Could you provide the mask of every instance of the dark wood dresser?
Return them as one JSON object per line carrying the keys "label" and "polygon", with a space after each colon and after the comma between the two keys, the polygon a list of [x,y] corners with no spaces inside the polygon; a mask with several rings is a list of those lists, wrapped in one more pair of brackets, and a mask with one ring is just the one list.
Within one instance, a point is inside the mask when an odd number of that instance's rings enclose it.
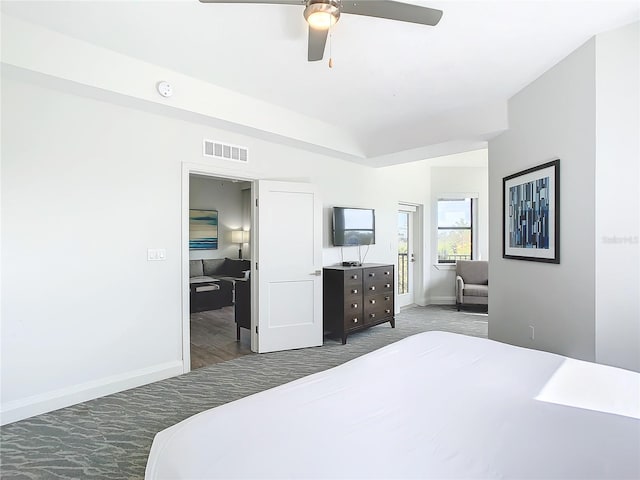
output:
{"label": "dark wood dresser", "polygon": [[341,337],[344,345],[348,335],[359,330],[390,321],[391,328],[395,328],[394,305],[394,266],[382,264],[364,264],[359,267],[346,267],[342,266],[328,267],[323,268],[323,321],[325,334]]}

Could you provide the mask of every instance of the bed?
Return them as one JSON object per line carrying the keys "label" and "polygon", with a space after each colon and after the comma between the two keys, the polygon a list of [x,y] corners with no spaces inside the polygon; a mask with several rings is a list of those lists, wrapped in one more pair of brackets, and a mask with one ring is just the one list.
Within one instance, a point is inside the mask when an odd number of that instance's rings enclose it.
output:
{"label": "bed", "polygon": [[326,371],[202,412],[156,434],[146,468],[146,479],[230,479],[239,478],[298,479],[426,478],[609,479],[640,479],[640,373],[596,364],[478,338],[443,332],[427,332],[407,338]]}

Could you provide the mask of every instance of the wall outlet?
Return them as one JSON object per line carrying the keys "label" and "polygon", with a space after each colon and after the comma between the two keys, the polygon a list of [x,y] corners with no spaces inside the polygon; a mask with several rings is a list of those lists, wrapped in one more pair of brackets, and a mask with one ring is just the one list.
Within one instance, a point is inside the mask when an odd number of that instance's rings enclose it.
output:
{"label": "wall outlet", "polygon": [[535,338],[535,330],[534,326],[529,325],[529,338],[530,340],[534,340]]}

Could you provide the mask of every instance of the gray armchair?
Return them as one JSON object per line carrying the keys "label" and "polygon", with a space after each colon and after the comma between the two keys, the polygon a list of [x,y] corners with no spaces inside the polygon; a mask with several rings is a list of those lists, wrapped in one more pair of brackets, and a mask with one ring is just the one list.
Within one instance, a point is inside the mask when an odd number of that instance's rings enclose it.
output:
{"label": "gray armchair", "polygon": [[456,304],[459,312],[462,305],[488,305],[488,261],[458,260],[456,264]]}

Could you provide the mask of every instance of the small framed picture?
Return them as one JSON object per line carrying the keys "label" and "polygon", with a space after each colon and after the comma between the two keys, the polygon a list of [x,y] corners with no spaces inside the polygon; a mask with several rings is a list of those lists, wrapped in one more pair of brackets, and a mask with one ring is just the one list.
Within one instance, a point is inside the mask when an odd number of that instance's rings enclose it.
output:
{"label": "small framed picture", "polygon": [[190,250],[205,250],[218,248],[218,210],[207,210],[189,209],[189,246]]}
{"label": "small framed picture", "polygon": [[503,178],[503,258],[553,263],[560,263],[559,208],[559,167],[560,159],[552,161],[514,174]]}

